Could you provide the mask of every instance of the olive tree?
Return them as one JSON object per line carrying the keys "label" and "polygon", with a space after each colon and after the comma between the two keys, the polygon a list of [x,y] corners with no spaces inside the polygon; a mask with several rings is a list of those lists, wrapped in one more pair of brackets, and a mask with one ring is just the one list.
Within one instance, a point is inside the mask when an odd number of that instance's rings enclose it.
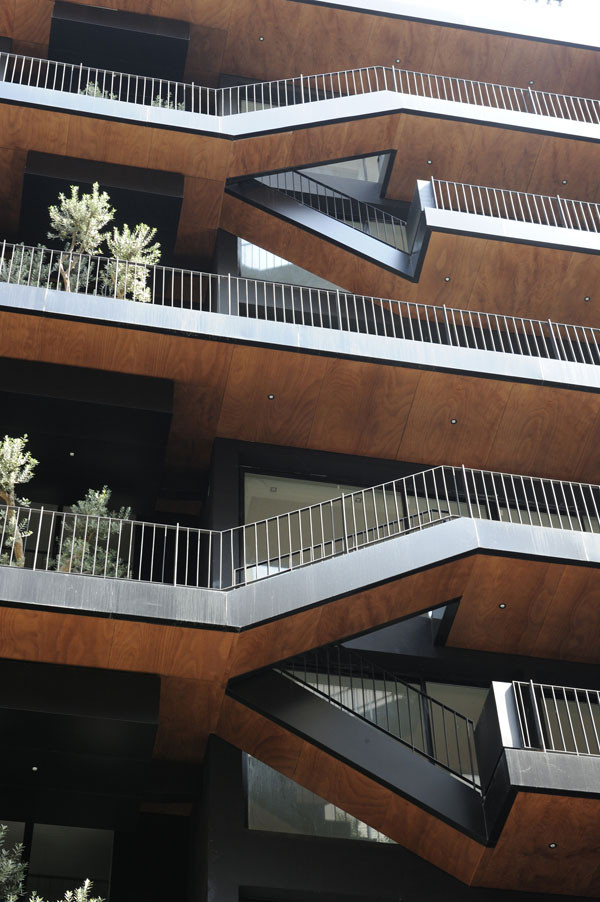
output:
{"label": "olive tree", "polygon": [[0,501],[7,506],[0,510],[0,529],[2,533],[2,544],[10,550],[0,557],[0,563],[10,563],[20,567],[24,566],[24,554],[23,539],[31,533],[26,532],[26,520],[19,521],[18,507],[28,507],[30,503],[28,499],[16,497],[16,487],[28,483],[32,478],[38,462],[26,448],[28,435],[16,438],[5,435],[0,444]]}
{"label": "olive tree", "polygon": [[148,267],[157,263],[160,258],[160,243],[152,243],[157,230],[141,222],[132,231],[126,223],[120,231],[116,228],[106,238],[111,259],[106,263],[102,277],[108,292],[114,297],[123,298],[130,296],[136,302],[151,302],[151,292],[147,285]]}
{"label": "olive tree", "polygon": [[99,490],[89,489],[84,498],[71,506],[69,514],[65,512],[61,546],[56,563],[56,569],[63,572],[72,572],[103,576],[127,578],[129,574],[128,564],[129,530],[124,538],[122,521],[131,519],[131,508],[122,507],[117,511],[109,509],[111,491],[106,485]]}
{"label": "olive tree", "polygon": [[[82,272],[82,259],[71,255],[93,255],[99,253],[106,234],[106,226],[113,220],[116,211],[110,204],[109,194],[99,191],[99,184],[94,182],[91,193],[79,195],[79,186],[71,185],[71,194],[68,198],[61,192],[59,196],[59,204],[49,206],[51,229],[48,233],[48,238],[61,240],[64,246],[64,250],[69,256],[68,262],[62,255],[59,264],[59,273],[66,291],[77,290],[80,284],[86,284],[92,274],[86,261],[84,265],[86,271]],[[75,285],[71,282],[75,274]]]}
{"label": "olive tree", "polygon": [[[4,848],[8,828],[0,823],[0,902],[16,902],[25,895],[23,887],[27,868],[27,864],[23,858],[24,847],[22,843],[17,843],[10,849]],[[105,902],[99,897],[90,897],[93,883],[87,878],[82,885],[74,890],[67,890],[60,902]],[[28,902],[45,902],[45,900],[34,891],[30,896]]]}

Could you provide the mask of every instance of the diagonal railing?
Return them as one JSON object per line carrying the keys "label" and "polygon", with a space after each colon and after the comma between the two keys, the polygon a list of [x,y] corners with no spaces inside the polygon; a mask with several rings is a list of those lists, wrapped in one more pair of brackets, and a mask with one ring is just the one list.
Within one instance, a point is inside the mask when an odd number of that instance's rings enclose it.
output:
{"label": "diagonal railing", "polygon": [[480,186],[444,180],[432,179],[432,185],[436,209],[486,216],[521,222],[597,233],[600,232],[600,204],[578,200],[499,188]]}
{"label": "diagonal railing", "polygon": [[459,517],[473,518],[566,531],[600,535],[600,486],[446,466],[441,466],[410,476],[346,494],[287,513],[220,531],[15,506],[0,507],[0,564],[41,570],[164,583],[180,586],[229,589],[344,554]]}
{"label": "diagonal railing", "polygon": [[406,222],[374,206],[328,186],[316,179],[296,170],[289,170],[258,177],[254,180],[284,194],[304,205],[314,209],[401,251],[409,252]]}
{"label": "diagonal railing", "polygon": [[4,242],[0,247],[0,283],[65,291],[67,284],[73,293],[109,299],[145,301],[159,307],[181,309],[200,314],[209,313],[323,329],[467,349],[594,365],[600,364],[600,329],[570,324],[359,295],[346,292],[158,266],[146,266],[99,256],[82,255]]}
{"label": "diagonal railing", "polygon": [[196,84],[143,76],[2,52],[0,56],[0,80],[22,85],[195,113],[224,116],[386,91],[513,112],[519,112],[583,123],[600,124],[600,100],[479,81],[382,66],[370,66],[313,75],[307,75],[224,88],[211,88]]}
{"label": "diagonal railing", "polygon": [[275,669],[335,706],[376,727],[479,791],[480,785],[474,737],[474,723],[468,718],[353,651],[339,646],[329,646],[318,650],[305,653],[278,664]]}

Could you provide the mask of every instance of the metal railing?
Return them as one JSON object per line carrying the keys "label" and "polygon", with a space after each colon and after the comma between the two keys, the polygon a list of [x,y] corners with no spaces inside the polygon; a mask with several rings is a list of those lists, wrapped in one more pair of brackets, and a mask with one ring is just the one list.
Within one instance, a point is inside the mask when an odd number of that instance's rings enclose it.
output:
{"label": "metal railing", "polygon": [[524,748],[552,752],[559,752],[578,755],[600,756],[600,692],[593,690],[558,686],[529,682],[515,681],[513,685]]}
{"label": "metal railing", "polygon": [[105,298],[145,300],[158,306],[319,328],[461,348],[596,365],[600,364],[600,329],[569,324],[358,295],[345,292],[157,266],[148,267],[99,256],[81,255],[5,243],[0,246],[0,282],[65,291],[66,282],[77,293]]}
{"label": "metal railing", "polygon": [[143,300],[159,306],[304,326],[467,349],[596,365],[600,364],[600,329],[534,319],[358,295],[342,291],[219,275],[161,266],[146,266],[98,256],[90,256],[4,243],[0,247],[0,282],[64,291],[67,283],[73,292],[105,298]]}
{"label": "metal railing", "polygon": [[339,646],[333,646],[302,654],[276,666],[276,670],[325,699],[331,704],[377,727],[479,791],[480,786],[474,739],[474,724],[469,718],[427,695],[421,690],[379,667],[360,655]]}
{"label": "metal railing", "polygon": [[432,179],[432,184],[436,209],[481,215],[521,222],[599,233],[600,229],[600,204],[571,199],[566,199],[559,196],[549,196],[507,189],[479,186],[443,180]]}
{"label": "metal railing", "polygon": [[255,180],[292,198],[302,204],[318,211],[397,249],[408,252],[408,241],[405,221],[386,212],[373,205],[356,199],[298,171],[289,170],[255,178]]}
{"label": "metal railing", "polygon": [[440,466],[417,474],[347,494],[287,513],[220,531],[20,507],[0,507],[0,563],[33,569],[164,583],[181,586],[229,589],[350,552],[458,517],[482,519],[600,535],[600,486],[453,467]]}
{"label": "metal railing", "polygon": [[[65,272],[73,292],[102,297],[133,299],[132,286],[145,284],[149,291],[147,299],[156,305],[327,329],[465,348],[593,364],[600,363],[600,330],[589,327],[453,308],[356,295],[345,292],[155,266],[149,267],[98,256],[87,256],[5,243],[0,246],[0,282],[65,291]],[[114,277],[107,283],[103,274],[109,265],[114,268]]]}
{"label": "metal railing", "polygon": [[60,91],[211,115],[228,115],[386,91],[509,111],[514,111],[592,124],[600,124],[600,100],[574,96],[383,66],[371,66],[313,75],[307,75],[223,88],[210,88],[192,83],[136,75],[8,53],[0,53],[0,77],[9,82]]}

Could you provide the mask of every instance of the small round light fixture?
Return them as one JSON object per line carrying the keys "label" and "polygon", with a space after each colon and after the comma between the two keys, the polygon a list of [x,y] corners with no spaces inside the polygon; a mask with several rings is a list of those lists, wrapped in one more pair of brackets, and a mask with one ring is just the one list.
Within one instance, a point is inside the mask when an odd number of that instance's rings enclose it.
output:
{"label": "small round light fixture", "polygon": [[32,766],[31,770],[32,770],[33,773],[38,772],[38,767],[36,766]]}
{"label": "small round light fixture", "polygon": [[591,300],[591,296],[587,295],[588,296],[584,296],[584,300],[585,302],[589,302]]}
{"label": "small round light fixture", "polygon": [[273,401],[275,397],[275,395],[271,393],[270,392],[267,396],[268,400]]}
{"label": "small round light fixture", "polygon": [[551,849],[556,849],[557,847],[557,843],[555,842],[550,842],[547,846]]}
{"label": "small round light fixture", "polygon": [[395,63],[398,64],[402,61],[398,58],[399,59],[395,59]]}
{"label": "small round light fixture", "polygon": [[427,165],[432,165],[432,159],[429,159],[425,162],[427,162]]}
{"label": "small round light fixture", "polygon": [[499,609],[503,610],[506,609],[507,606],[505,602],[504,604],[503,602],[498,604]]}
{"label": "small round light fixture", "polygon": [[259,36],[259,40],[260,42],[264,42],[265,39],[264,36]]}
{"label": "small round light fixture", "polygon": [[452,418],[451,417],[450,422],[452,425],[456,425],[457,424],[457,420],[456,418]]}
{"label": "small round light fixture", "polygon": [[69,454],[70,457],[74,457],[75,456],[75,452],[74,451],[70,451]]}
{"label": "small round light fixture", "polygon": [[449,276],[445,276],[444,279],[445,282],[448,283],[451,281],[451,277]]}
{"label": "small round light fixture", "polygon": [[568,184],[568,180],[566,179],[562,179],[561,182],[563,185],[567,185]]}
{"label": "small round light fixture", "polygon": [[534,85],[534,83],[535,83],[533,79],[528,81],[530,86]]}

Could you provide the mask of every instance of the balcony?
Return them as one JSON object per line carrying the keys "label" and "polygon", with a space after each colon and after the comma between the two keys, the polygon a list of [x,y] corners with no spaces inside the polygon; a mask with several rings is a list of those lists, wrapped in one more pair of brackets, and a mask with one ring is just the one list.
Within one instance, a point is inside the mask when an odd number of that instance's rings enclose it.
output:
{"label": "balcony", "polygon": [[[483,284],[487,294],[479,304],[508,305],[511,313],[563,318],[573,306],[573,296],[589,303],[600,251],[600,205],[572,199],[440,180],[418,181],[406,222],[379,208],[346,195],[301,172],[289,171],[228,183],[222,221],[225,228],[299,264],[310,258],[314,273],[359,292],[368,285],[389,288],[412,300],[451,300],[455,296],[480,297]],[[497,274],[507,272],[520,287],[507,300],[504,279]],[[597,323],[597,313],[581,304],[590,325]],[[539,292],[539,282],[547,283],[554,276],[552,291]],[[585,254],[588,259],[586,267],[580,262]]]}
{"label": "balcony", "polygon": [[[326,793],[333,802],[471,885],[537,892],[597,895],[598,889],[596,848],[598,807],[597,790],[600,762],[600,697],[597,691],[527,683],[493,683],[477,725],[345,647],[333,646],[285,661],[272,668],[230,682],[219,728],[220,735],[314,792]],[[577,854],[577,870],[565,866]]]}
{"label": "balcony", "polygon": [[[599,139],[599,101],[590,99],[386,67],[368,67],[221,89],[3,53],[0,58],[0,111],[10,147],[53,154],[67,153],[72,157],[177,171],[219,195],[225,179],[248,177],[256,173],[391,150],[398,151],[386,192],[392,198],[409,201],[417,177],[450,174],[481,185],[510,183],[516,170],[530,190],[550,194],[568,172],[573,195],[599,201],[593,177],[593,143]],[[188,205],[184,204],[184,218],[193,216],[181,233],[198,230],[197,209],[188,184]],[[496,154],[497,126],[504,126],[504,154]],[[556,160],[556,135],[562,139],[560,163]],[[65,116],[61,130],[56,128],[56,112]],[[191,153],[189,135],[199,154]],[[217,220],[204,226],[215,230]]]}
{"label": "balcony", "polygon": [[[594,596],[594,571],[600,562],[600,489],[595,486],[449,467],[440,467],[287,514],[220,532],[128,520],[117,520],[26,508],[3,508],[2,599],[12,605],[43,606],[64,613],[75,611],[219,629],[273,632],[267,622],[304,613],[319,635],[320,604],[331,603],[330,627],[336,639],[461,598],[448,638],[451,644],[531,654],[594,661],[598,654],[593,638],[600,614],[590,608],[586,635],[567,637],[570,654],[563,649],[573,607]],[[552,580],[555,615],[547,631],[521,622],[535,606],[541,580]],[[265,644],[262,652],[275,660],[285,657],[286,642],[307,641],[290,627],[285,636]],[[491,605],[496,628],[483,636],[479,632]],[[392,588],[398,579],[404,580],[402,598]],[[489,590],[482,594],[479,580],[488,580]],[[580,582],[579,594],[574,597],[572,579]]]}
{"label": "balcony", "polygon": [[[133,372],[170,379],[186,386],[186,394],[176,391],[172,431],[203,442],[207,458],[215,436],[404,460],[459,464],[466,460],[485,469],[516,468],[541,475],[595,480],[598,435],[600,336],[596,329],[565,323],[415,303],[162,267],[141,267],[101,257],[86,257],[5,244],[0,249],[0,315],[6,323],[0,341],[3,355],[106,370],[128,368]],[[197,436],[192,411],[200,394],[207,411],[201,436]],[[142,285],[153,303],[132,302],[133,286]],[[356,431],[353,410],[364,416],[365,430]],[[109,264],[115,271],[109,285],[102,277]],[[70,291],[66,291],[60,268],[70,274]]]}

